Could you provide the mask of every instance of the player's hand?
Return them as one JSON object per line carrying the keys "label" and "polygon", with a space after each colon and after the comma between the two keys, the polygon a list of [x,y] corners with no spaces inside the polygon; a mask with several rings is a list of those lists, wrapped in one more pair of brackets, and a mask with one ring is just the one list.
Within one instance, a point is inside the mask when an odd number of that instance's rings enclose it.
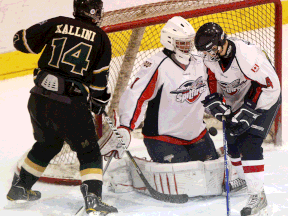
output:
{"label": "player's hand", "polygon": [[209,111],[214,117],[220,121],[222,121],[222,116],[228,116],[231,114],[231,110],[229,106],[225,105],[223,102],[223,96],[218,93],[214,93],[205,97],[205,100],[201,101],[206,109],[210,110]]}
{"label": "player's hand", "polygon": [[255,110],[256,105],[253,101],[249,100],[245,100],[244,104],[242,106],[238,112],[233,116],[229,125],[229,129],[231,137],[232,136],[236,136],[240,135],[249,129],[254,121],[261,115],[261,113]]}
{"label": "player's hand", "polygon": [[91,98],[91,107],[92,113],[93,111],[96,115],[100,115],[104,113],[103,112],[105,111],[106,104],[107,106],[108,101],[103,101],[99,99],[93,98]]}
{"label": "player's hand", "polygon": [[105,160],[109,160],[108,159],[112,154],[115,150],[116,152],[117,153],[113,156],[117,159],[121,159],[123,156],[126,148],[127,149],[129,147],[131,140],[131,138],[130,129],[121,126],[117,128],[118,132],[124,143],[125,144],[121,144],[118,139],[114,133],[113,134],[109,140],[108,140],[106,145],[101,149],[101,153],[104,157]]}

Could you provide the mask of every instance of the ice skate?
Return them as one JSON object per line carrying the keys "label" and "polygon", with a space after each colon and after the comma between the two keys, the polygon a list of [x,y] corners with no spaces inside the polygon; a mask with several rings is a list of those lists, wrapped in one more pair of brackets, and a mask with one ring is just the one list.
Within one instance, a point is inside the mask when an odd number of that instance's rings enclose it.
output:
{"label": "ice skate", "polygon": [[41,193],[38,191],[34,191],[26,188],[18,184],[20,180],[20,177],[15,173],[13,178],[12,185],[7,195],[7,200],[8,198],[9,202],[7,206],[5,206],[6,209],[13,208],[19,208],[25,206],[26,206],[28,201],[35,201],[40,199],[41,197]]}
{"label": "ice skate", "polygon": [[90,216],[94,215],[101,216],[110,215],[112,216],[113,214],[118,212],[118,210],[114,207],[102,202],[101,198],[92,193],[88,193],[88,187],[86,184],[82,184],[80,188],[84,198],[85,203],[86,213]]}
{"label": "ice skate", "polygon": [[[232,194],[234,194],[238,193],[243,192],[247,189],[247,185],[245,180],[240,178],[236,178],[238,179],[235,179],[229,182],[229,190],[230,188],[229,192]],[[225,195],[226,193],[226,187],[224,183],[223,185],[223,191]]]}
{"label": "ice skate", "polygon": [[266,216],[268,215],[267,210],[267,201],[266,196],[264,190],[262,192],[258,194],[254,194],[250,195],[249,199],[246,206],[241,210],[241,216],[251,216],[249,215],[258,216]]}

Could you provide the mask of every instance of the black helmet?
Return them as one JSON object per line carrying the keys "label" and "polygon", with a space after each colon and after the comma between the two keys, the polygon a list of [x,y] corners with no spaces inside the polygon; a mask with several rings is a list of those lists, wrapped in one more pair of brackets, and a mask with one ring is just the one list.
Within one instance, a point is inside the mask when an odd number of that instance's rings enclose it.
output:
{"label": "black helmet", "polygon": [[226,40],[226,36],[227,37],[220,25],[217,24],[212,22],[210,22],[201,26],[197,32],[196,31],[195,40],[195,46],[198,51],[209,51],[211,50],[213,46],[223,46]]}
{"label": "black helmet", "polygon": [[77,17],[83,19],[88,20],[94,23],[99,24],[100,24],[103,10],[103,4],[102,0],[74,0],[74,14],[73,12],[74,17]]}

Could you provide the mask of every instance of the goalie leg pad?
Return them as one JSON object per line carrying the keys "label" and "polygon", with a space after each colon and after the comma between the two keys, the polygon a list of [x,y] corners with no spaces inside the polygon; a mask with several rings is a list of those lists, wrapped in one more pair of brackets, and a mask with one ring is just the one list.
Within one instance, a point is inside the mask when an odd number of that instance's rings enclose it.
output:
{"label": "goalie leg pad", "polygon": [[[201,196],[214,195],[218,195],[222,194],[222,187],[224,176],[224,163],[222,159],[213,160],[204,162],[198,161],[182,163],[177,163],[167,164],[151,162],[144,159],[134,158],[136,162],[152,187],[159,192],[166,194],[186,194],[190,197]],[[140,178],[133,164],[130,162],[130,168],[133,186],[135,190],[149,194],[149,193],[146,189],[144,184]]]}
{"label": "goalie leg pad", "polygon": [[123,158],[113,162],[109,165],[109,168],[106,175],[105,174],[104,178],[103,182],[105,183],[108,182],[108,189],[113,192],[118,193],[123,193],[133,191],[133,186],[132,179],[129,166],[128,163],[129,158]]}

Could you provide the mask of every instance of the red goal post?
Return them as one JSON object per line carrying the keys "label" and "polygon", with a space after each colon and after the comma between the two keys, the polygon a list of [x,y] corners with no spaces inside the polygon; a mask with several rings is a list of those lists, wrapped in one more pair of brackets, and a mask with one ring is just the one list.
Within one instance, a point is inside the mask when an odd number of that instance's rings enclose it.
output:
{"label": "red goal post", "polygon": [[[169,0],[155,3],[137,6],[109,12],[105,13],[102,22],[102,28],[108,35],[112,44],[112,60],[110,64],[109,86],[113,96],[108,108],[108,115],[114,109],[118,110],[119,99],[129,83],[134,80],[135,76],[144,60],[160,51],[163,47],[160,42],[160,33],[161,29],[168,20],[174,16],[181,16],[189,21],[196,31],[203,24],[207,22],[215,22],[221,25],[225,32],[230,36],[234,36],[260,45],[265,52],[273,64],[281,81],[282,59],[282,8],[280,0]],[[65,144],[62,150],[50,163],[40,179],[45,182],[61,184],[75,185],[80,184],[79,163],[74,152]],[[281,143],[281,107],[266,141],[267,142]],[[209,128],[213,126],[220,129],[222,127],[220,123],[213,118],[205,115],[205,120]],[[103,129],[100,127],[97,132],[100,134],[108,129],[103,123]],[[26,155],[25,154],[18,164],[19,169],[22,162]],[[100,117],[99,122],[101,126],[102,119]],[[215,83],[215,79],[210,81]]]}

